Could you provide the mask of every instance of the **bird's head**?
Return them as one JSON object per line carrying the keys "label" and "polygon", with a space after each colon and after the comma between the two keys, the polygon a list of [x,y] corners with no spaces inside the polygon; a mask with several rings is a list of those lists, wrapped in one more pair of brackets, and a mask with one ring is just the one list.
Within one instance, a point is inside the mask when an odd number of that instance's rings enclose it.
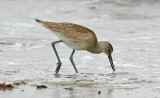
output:
{"label": "bird's head", "polygon": [[113,71],[115,71],[115,68],[113,62],[112,56],[113,48],[111,44],[109,42],[105,41],[102,41],[100,42],[101,46],[102,52],[106,54],[107,55],[111,65]]}

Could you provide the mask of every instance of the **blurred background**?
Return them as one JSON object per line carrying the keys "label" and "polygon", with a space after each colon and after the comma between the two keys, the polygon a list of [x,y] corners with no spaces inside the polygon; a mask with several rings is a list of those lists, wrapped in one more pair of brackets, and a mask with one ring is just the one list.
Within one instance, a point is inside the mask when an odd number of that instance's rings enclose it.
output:
{"label": "blurred background", "polygon": [[[92,98],[97,98],[97,90],[102,90],[102,94],[101,97],[115,98],[119,98],[120,94],[124,98],[160,98],[160,76],[160,43],[160,0],[0,0],[0,82],[5,82],[11,83],[17,80],[27,80],[27,84],[43,84],[51,86],[49,90],[45,90],[48,98],[58,95],[56,98],[71,98],[83,97]],[[106,40],[112,43],[114,49],[113,58],[116,70],[115,74],[112,74],[112,69],[110,68],[110,64],[106,55],[102,54],[95,55],[84,51],[76,51],[74,58],[79,74],[75,74],[74,70],[68,58],[70,55],[72,50],[62,43],[57,45],[57,48],[62,61],[62,67],[60,71],[60,78],[54,77],[57,60],[50,43],[59,39],[51,32],[35,22],[35,18],[48,21],[61,22],[69,22],[79,24],[87,27],[91,29],[96,33],[98,40]],[[17,95],[2,92],[1,97],[23,96],[23,98],[27,97],[27,92],[33,93],[29,97],[40,98],[46,96],[39,91],[34,91],[34,88],[27,87],[28,91],[22,95],[18,89],[21,89],[21,87],[13,91],[17,93]],[[69,92],[63,87],[70,87],[75,89]]]}

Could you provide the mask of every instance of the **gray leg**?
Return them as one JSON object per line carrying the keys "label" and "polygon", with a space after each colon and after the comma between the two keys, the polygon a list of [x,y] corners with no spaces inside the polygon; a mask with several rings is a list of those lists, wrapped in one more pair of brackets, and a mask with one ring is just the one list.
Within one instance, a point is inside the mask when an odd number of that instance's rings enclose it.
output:
{"label": "gray leg", "polygon": [[62,42],[62,40],[58,41],[52,42],[52,46],[55,53],[58,61],[56,70],[55,73],[56,71],[56,75],[59,71],[61,67],[61,63],[62,64],[58,54],[56,48],[55,49],[55,44],[58,43]]}
{"label": "gray leg", "polygon": [[78,71],[73,61],[73,57],[75,50],[73,50],[70,57],[70,60],[76,72],[77,74],[78,72]]}

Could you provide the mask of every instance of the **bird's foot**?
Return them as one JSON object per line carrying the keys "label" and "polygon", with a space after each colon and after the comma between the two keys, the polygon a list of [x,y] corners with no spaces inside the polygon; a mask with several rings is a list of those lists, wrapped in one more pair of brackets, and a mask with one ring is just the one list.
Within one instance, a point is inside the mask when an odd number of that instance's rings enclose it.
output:
{"label": "bird's foot", "polygon": [[59,62],[55,65],[57,65],[56,71],[55,71],[56,73],[57,75],[61,67],[62,63],[60,62]]}
{"label": "bird's foot", "polygon": [[60,77],[60,74],[59,73],[55,73],[54,76],[58,78]]}

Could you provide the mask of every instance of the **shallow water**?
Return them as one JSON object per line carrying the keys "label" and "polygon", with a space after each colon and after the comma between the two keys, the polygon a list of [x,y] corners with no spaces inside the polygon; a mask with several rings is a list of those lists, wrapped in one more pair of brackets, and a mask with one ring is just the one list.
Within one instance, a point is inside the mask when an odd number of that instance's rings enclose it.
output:
{"label": "shallow water", "polygon": [[[160,2],[156,0],[142,0],[138,1],[132,0],[114,0],[116,1],[108,0],[68,0],[67,2],[64,0],[44,0],[0,0],[0,17],[1,21],[0,28],[0,82],[12,83],[18,80],[25,81],[28,85],[18,86],[11,90],[0,90],[0,98],[9,98],[13,97],[20,98],[53,98],[51,97],[60,98],[81,98],[85,97],[90,98],[104,97],[111,98],[160,98],[160,48],[159,40],[160,32],[160,16],[159,9]],[[57,47],[62,63],[62,67],[59,73],[59,77],[54,76],[57,61],[50,43],[59,39],[48,30],[38,24],[35,23],[34,18],[42,19],[56,22],[65,21],[76,23],[89,27],[95,32],[99,40],[106,40],[112,43],[114,48],[113,57],[116,70],[115,73],[113,73],[106,55],[104,54],[93,54],[83,51],[76,51],[74,58],[77,68],[80,73],[76,74],[68,58],[73,51],[63,44],[58,44]],[[49,87],[46,89],[36,89],[33,85],[43,84]],[[101,90],[101,94],[97,93]]]}

